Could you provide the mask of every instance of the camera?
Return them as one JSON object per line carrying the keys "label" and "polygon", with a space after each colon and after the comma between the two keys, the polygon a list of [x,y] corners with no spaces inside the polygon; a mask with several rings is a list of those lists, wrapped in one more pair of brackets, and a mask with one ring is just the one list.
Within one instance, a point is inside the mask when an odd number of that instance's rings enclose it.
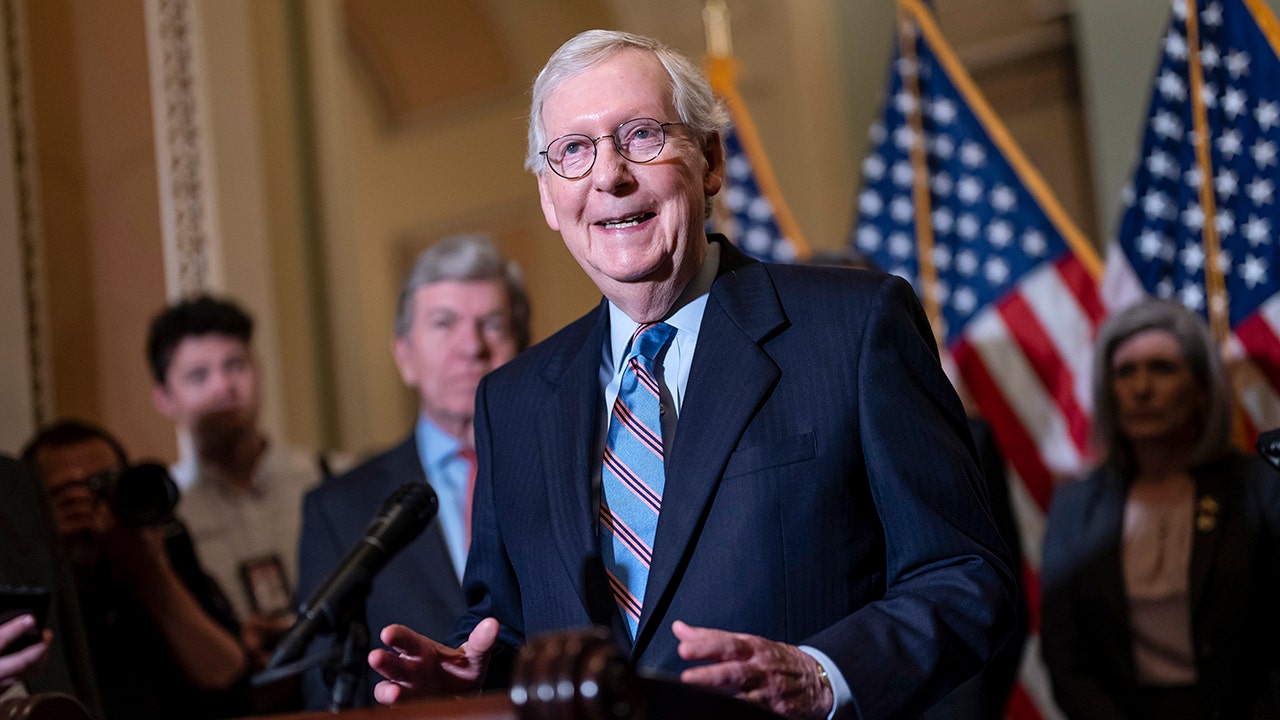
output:
{"label": "camera", "polygon": [[172,519],[179,496],[178,488],[165,467],[157,463],[145,462],[130,466],[118,473],[107,473],[91,477],[88,483],[93,492],[105,501],[118,521],[128,527],[150,527],[164,524]]}

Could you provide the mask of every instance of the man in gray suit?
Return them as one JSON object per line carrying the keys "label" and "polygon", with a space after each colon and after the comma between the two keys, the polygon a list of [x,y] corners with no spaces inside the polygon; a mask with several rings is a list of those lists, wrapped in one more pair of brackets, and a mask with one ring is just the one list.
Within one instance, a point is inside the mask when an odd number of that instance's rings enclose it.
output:
{"label": "man in gray suit", "polygon": [[[483,375],[514,357],[529,340],[529,307],[518,265],[502,257],[491,241],[474,235],[448,238],[421,253],[402,289],[397,310],[393,352],[403,380],[418,392],[420,413],[413,432],[398,445],[309,493],[305,499],[299,558],[299,602],[307,599],[356,543],[384,500],[404,482],[430,482],[440,501],[439,513],[430,527],[396,556],[377,576],[367,601],[367,625],[375,632],[390,623],[405,623],[447,636],[466,607],[460,585],[470,539],[470,501],[475,469],[472,430],[476,387]],[[330,692],[321,670],[310,671],[303,680],[307,709],[328,708]],[[372,705],[372,681],[357,690],[355,705]]]}

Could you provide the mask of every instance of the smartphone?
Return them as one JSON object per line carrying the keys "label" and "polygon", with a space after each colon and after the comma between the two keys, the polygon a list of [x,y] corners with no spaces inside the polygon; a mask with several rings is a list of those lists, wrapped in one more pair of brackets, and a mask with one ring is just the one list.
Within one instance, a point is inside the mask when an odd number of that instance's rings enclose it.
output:
{"label": "smartphone", "polygon": [[0,624],[6,623],[22,615],[31,614],[37,619],[35,626],[9,644],[0,649],[0,655],[10,654],[40,641],[46,624],[51,598],[50,590],[44,587],[27,585],[0,584]]}

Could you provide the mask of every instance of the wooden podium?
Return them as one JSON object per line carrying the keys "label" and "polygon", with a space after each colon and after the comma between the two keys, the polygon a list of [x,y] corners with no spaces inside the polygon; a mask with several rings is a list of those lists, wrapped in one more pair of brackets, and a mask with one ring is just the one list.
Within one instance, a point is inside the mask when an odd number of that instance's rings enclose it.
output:
{"label": "wooden podium", "polygon": [[[474,697],[406,703],[397,706],[346,710],[336,714],[322,712],[272,715],[273,720],[317,720],[336,717],[342,720],[723,720],[778,720],[780,716],[756,706],[713,691],[668,680],[642,677],[635,673],[604,630],[553,634],[534,639],[520,650],[513,672],[512,686],[508,692],[494,692]],[[66,695],[46,694],[0,703],[0,720],[90,720],[80,703]]]}
{"label": "wooden podium", "polygon": [[390,707],[355,709],[336,713],[307,713],[271,716],[276,720],[316,720],[335,717],[345,720],[680,720],[777,720],[781,717],[764,709],[717,692],[668,680],[638,676],[603,630],[551,634],[534,639],[521,649],[513,671],[512,686],[508,692],[493,692],[474,697],[406,703]]}

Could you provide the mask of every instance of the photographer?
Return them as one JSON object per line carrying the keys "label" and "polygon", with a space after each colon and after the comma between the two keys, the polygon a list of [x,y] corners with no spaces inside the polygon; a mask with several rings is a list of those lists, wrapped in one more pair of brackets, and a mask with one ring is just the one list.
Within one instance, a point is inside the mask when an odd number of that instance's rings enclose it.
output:
{"label": "photographer", "polygon": [[224,717],[244,713],[246,654],[236,639],[237,629],[225,597],[200,567],[185,528],[165,512],[172,507],[150,508],[152,517],[133,517],[140,509],[132,491],[138,484],[138,474],[123,475],[129,464],[119,443],[99,427],[67,420],[42,430],[22,453],[42,482],[50,497],[56,524],[72,564],[106,717]]}

